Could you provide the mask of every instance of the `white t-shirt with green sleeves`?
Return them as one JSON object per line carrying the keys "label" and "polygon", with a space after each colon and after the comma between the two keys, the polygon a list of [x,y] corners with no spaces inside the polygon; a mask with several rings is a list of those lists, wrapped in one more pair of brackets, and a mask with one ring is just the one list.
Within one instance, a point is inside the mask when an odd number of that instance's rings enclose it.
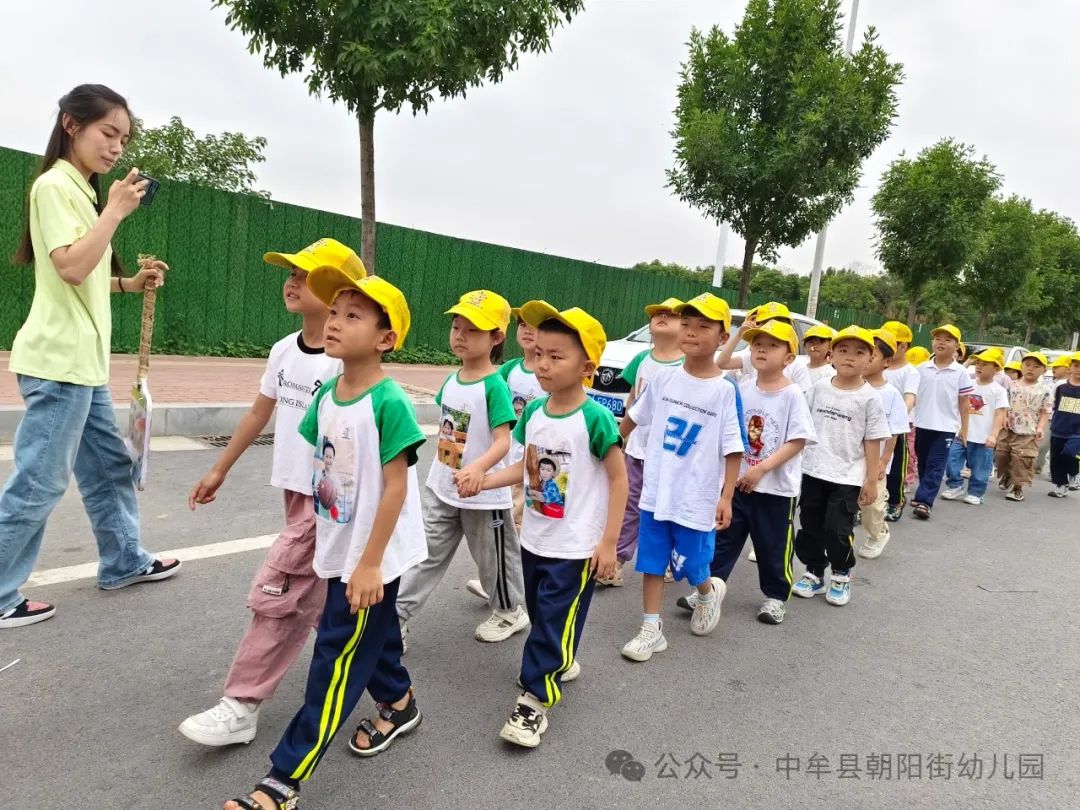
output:
{"label": "white t-shirt with green sleeves", "polygon": [[[511,400],[514,412],[517,418],[521,418],[528,403],[546,395],[533,372],[525,368],[523,358],[515,358],[500,366],[499,373],[507,382],[511,395]],[[521,460],[523,453],[523,448],[516,440],[512,440],[512,446],[507,458],[507,464],[514,464]]]}
{"label": "white t-shirt with green sleeves", "polygon": [[609,495],[609,483],[603,461],[610,449],[620,442],[617,426],[611,412],[590,398],[571,413],[556,415],[550,414],[547,409],[548,397],[531,401],[514,431],[515,438],[525,449],[525,506],[520,537],[521,546],[538,555],[560,559],[591,559],[605,528]]}
{"label": "white t-shirt with green sleeves", "polygon": [[408,453],[407,494],[397,522],[383,556],[381,568],[383,583],[388,584],[427,557],[418,480],[415,468],[417,448],[425,441],[407,393],[392,379],[386,377],[358,397],[342,403],[334,393],[338,377],[321,386],[299,426],[300,435],[315,448],[312,482],[317,529],[314,570],[321,577],[348,580],[365,550],[384,490],[383,467],[403,452]]}
{"label": "white t-shirt with green sleeves", "polygon": [[[641,352],[633,358],[620,375],[631,387],[631,396],[635,401],[641,397],[650,380],[659,372],[684,363],[684,358],[668,361],[657,360],[649,349]],[[627,455],[639,460],[644,460],[650,427],[649,425],[639,425],[631,434],[627,441],[625,451]]]}
{"label": "white t-shirt with green sleeves", "polygon": [[[509,487],[482,492],[471,498],[461,498],[453,481],[453,474],[482,456],[493,446],[493,429],[505,425],[513,426],[517,420],[512,407],[510,392],[505,380],[496,371],[479,380],[468,382],[461,381],[459,371],[449,376],[436,396],[436,402],[441,408],[438,427],[436,454],[426,484],[440,500],[449,505],[465,509],[491,510],[512,508],[511,491]],[[494,472],[507,466],[505,457],[488,470]]]}
{"label": "white t-shirt with green sleeves", "polygon": [[59,248],[70,246],[86,235],[98,222],[97,195],[83,176],[67,161],[59,160],[33,183],[29,200],[29,225],[35,258],[34,265],[35,291],[30,311],[24,324],[15,337],[9,362],[11,372],[45,379],[88,386],[101,386],[108,384],[112,318],[110,306],[112,247],[108,247],[95,267],[79,286],[70,285],[61,278],[51,258],[51,253]]}

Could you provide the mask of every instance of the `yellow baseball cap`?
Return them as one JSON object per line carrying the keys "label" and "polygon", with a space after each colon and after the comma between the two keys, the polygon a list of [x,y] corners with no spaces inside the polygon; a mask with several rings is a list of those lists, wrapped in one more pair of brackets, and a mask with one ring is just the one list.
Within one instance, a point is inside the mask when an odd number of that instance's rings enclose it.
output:
{"label": "yellow baseball cap", "polygon": [[322,266],[328,266],[340,268],[355,278],[364,278],[367,274],[364,264],[352,249],[332,238],[322,238],[294,254],[268,252],[263,255],[264,262],[287,269],[296,267],[309,273]]}
{"label": "yellow baseball cap", "polygon": [[666,310],[675,311],[675,308],[683,303],[680,299],[670,297],[658,304],[654,304],[644,307],[645,313],[651,318],[656,312]]}
{"label": "yellow baseball cap", "polygon": [[1049,366],[1048,360],[1044,354],[1040,352],[1031,352],[1022,357],[1021,364],[1024,360],[1031,359],[1035,359],[1045,367]]}
{"label": "yellow baseball cap", "polygon": [[823,339],[831,341],[836,334],[836,330],[824,324],[815,324],[806,331],[803,338],[804,342],[808,339],[815,338]]}
{"label": "yellow baseball cap", "polygon": [[874,339],[875,335],[872,331],[856,325],[851,325],[837,332],[832,341],[832,347],[844,340],[852,339],[860,341],[873,350],[875,347]]}
{"label": "yellow baseball cap", "polygon": [[791,320],[791,313],[788,307],[782,303],[778,302],[768,302],[752,309],[747,313],[746,317],[760,324],[776,318]]}
{"label": "yellow baseball cap", "polygon": [[963,341],[960,329],[954,325],[950,324],[946,324],[933,329],[932,336],[942,332],[943,332],[951,336],[959,342]]}
{"label": "yellow baseball cap", "polygon": [[980,353],[974,355],[975,360],[995,365],[1000,369],[1004,368],[1004,355],[1000,350],[988,349]]}
{"label": "yellow baseball cap", "polygon": [[930,356],[929,350],[921,346],[916,346],[908,349],[906,356],[907,362],[913,365],[920,365],[928,360]]}
{"label": "yellow baseball cap", "polygon": [[344,270],[335,266],[325,265],[316,268],[308,274],[307,283],[313,294],[329,307],[341,292],[348,290],[355,290],[374,301],[387,313],[393,330],[397,337],[394,347],[397,351],[404,343],[411,326],[411,315],[403,293],[389,282],[379,276],[354,277]]}
{"label": "yellow baseball cap", "polygon": [[1075,354],[1071,355],[1071,363],[1080,363],[1080,352],[1076,352]]}
{"label": "yellow baseball cap", "polygon": [[897,342],[904,342],[910,344],[913,339],[913,333],[909,326],[901,322],[893,320],[887,322],[882,325],[881,329],[889,331],[894,335]]}
{"label": "yellow baseball cap", "polygon": [[674,310],[677,314],[681,314],[688,308],[694,309],[707,319],[719,322],[723,325],[725,332],[730,330],[731,320],[730,308],[725,300],[711,293],[703,293],[678,305]]}
{"label": "yellow baseball cap", "polygon": [[880,340],[888,346],[895,355],[897,348],[898,337],[890,330],[883,327],[876,330],[873,330],[872,333],[875,339]]}
{"label": "yellow baseball cap", "polygon": [[561,312],[544,300],[535,300],[523,304],[521,308],[521,318],[527,323],[537,328],[544,322],[553,319],[572,329],[578,334],[587,356],[594,366],[598,366],[607,343],[606,333],[601,323],[583,309],[576,307]]}
{"label": "yellow baseball cap", "polygon": [[1005,364],[1004,369],[1009,370],[1020,372],[1022,369],[1020,361],[1012,361]]}
{"label": "yellow baseball cap", "polygon": [[1050,368],[1060,368],[1058,367],[1068,368],[1073,360],[1073,355],[1063,355],[1055,359],[1051,364]]}
{"label": "yellow baseball cap", "polygon": [[798,353],[798,337],[794,329],[791,325],[778,320],[770,320],[754,328],[747,330],[743,338],[750,344],[757,335],[766,335],[787,343],[793,355]]}
{"label": "yellow baseball cap", "polygon": [[512,311],[508,301],[500,295],[488,290],[477,290],[466,293],[460,297],[459,302],[444,313],[460,315],[465,318],[478,328],[486,331],[497,330],[507,331]]}

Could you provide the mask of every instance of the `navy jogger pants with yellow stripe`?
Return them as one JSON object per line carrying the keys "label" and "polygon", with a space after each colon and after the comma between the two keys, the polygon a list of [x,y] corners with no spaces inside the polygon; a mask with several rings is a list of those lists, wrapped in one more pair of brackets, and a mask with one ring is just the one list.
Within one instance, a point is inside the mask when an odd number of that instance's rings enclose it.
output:
{"label": "navy jogger pants with yellow stripe", "polygon": [[308,780],[342,723],[346,721],[366,689],[376,702],[392,703],[401,699],[411,687],[411,680],[401,661],[403,646],[395,604],[400,579],[384,585],[384,598],[378,604],[350,615],[345,582],[334,578],[328,581],[326,603],[318,628],[307,682],[304,705],[293,718],[271,756],[273,777],[292,784]]}
{"label": "navy jogger pants with yellow stripe", "polygon": [[727,582],[749,535],[755,550],[761,591],[769,598],[788,601],[793,583],[792,562],[794,551],[794,520],[795,498],[754,492],[748,494],[737,490],[733,498],[731,523],[726,530],[717,531],[711,573]]}
{"label": "navy jogger pants with yellow stripe", "polygon": [[887,474],[888,506],[895,508],[903,507],[906,501],[905,494],[905,484],[909,463],[908,435],[904,434],[898,436],[891,466]]}
{"label": "navy jogger pants with yellow stripe", "polygon": [[561,699],[561,677],[573,663],[581,637],[596,581],[589,573],[590,560],[573,560],[550,558],[534,554],[522,546],[521,553],[527,610],[531,621],[531,629],[523,651],[520,681],[524,689],[550,708]]}

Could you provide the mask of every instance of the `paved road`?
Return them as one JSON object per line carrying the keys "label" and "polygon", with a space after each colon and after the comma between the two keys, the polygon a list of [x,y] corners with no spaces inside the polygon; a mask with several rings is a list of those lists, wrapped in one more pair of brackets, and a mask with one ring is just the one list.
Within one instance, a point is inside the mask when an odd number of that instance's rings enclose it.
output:
{"label": "paved road", "polygon": [[[753,620],[759,600],[754,564],[742,561],[734,573],[720,628],[706,640],[693,637],[673,606],[666,610],[670,650],[643,665],[624,661],[618,651],[640,622],[639,585],[597,594],[580,651],[584,676],[569,686],[538,751],[509,750],[496,735],[514,700],[521,639],[485,646],[471,638],[486,611],[461,587],[472,567],[465,551],[412,629],[408,658],[426,720],[418,732],[371,762],[351,757],[341,734],[304,793],[305,808],[371,806],[434,808],[722,806],[767,807],[828,802],[861,808],[1075,807],[1080,778],[1077,678],[1080,644],[1068,604],[1080,565],[1080,498],[1052,502],[1042,481],[1025,504],[1006,503],[995,491],[984,508],[942,503],[928,526],[904,519],[882,559],[859,562],[852,604],[843,609],[797,599],[782,627],[768,627]],[[0,665],[23,659],[0,675],[0,739],[4,739],[0,792],[13,809],[162,807],[211,808],[249,786],[267,767],[267,754],[298,704],[306,669],[297,666],[262,713],[260,737],[251,745],[224,750],[199,749],[174,730],[183,718],[216,702],[234,646],[247,621],[243,600],[262,551],[189,562],[176,580],[105,594],[88,579],[34,588],[30,594],[58,602],[60,613],[49,623],[0,635]],[[256,447],[238,464],[218,504],[190,515],[183,500],[187,488],[213,460],[210,451],[156,455],[153,486],[143,497],[145,543],[153,550],[190,546],[275,532],[280,512],[278,492],[262,485],[271,451]],[[73,491],[48,526],[42,569],[93,561],[93,544]],[[608,772],[604,762],[616,748],[630,752],[642,766],[640,783]],[[879,754],[891,754],[891,778],[870,779],[868,767],[878,774]],[[726,779],[715,763],[737,756],[736,778]],[[371,711],[366,698],[352,721]]]}

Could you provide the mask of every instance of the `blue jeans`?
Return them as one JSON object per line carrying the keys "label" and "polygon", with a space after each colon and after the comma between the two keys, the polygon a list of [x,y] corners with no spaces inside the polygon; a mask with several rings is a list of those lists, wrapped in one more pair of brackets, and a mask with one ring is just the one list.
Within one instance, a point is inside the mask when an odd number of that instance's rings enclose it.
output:
{"label": "blue jeans", "polygon": [[971,472],[968,480],[967,493],[981,498],[985,495],[994,461],[994,451],[981,444],[969,443],[965,446],[958,441],[952,441],[946,471],[946,488],[951,489],[963,489],[962,471],[966,463]]}
{"label": "blue jeans", "polygon": [[14,437],[14,468],[0,495],[0,613],[17,606],[25,597],[18,591],[31,574],[39,554],[48,517],[66,491],[73,472],[97,542],[99,557],[98,583],[105,587],[117,585],[138,575],[153,563],[153,557],[140,547],[139,513],[128,451],[116,425],[108,386],[90,387],[20,375],[17,380],[27,409]]}

